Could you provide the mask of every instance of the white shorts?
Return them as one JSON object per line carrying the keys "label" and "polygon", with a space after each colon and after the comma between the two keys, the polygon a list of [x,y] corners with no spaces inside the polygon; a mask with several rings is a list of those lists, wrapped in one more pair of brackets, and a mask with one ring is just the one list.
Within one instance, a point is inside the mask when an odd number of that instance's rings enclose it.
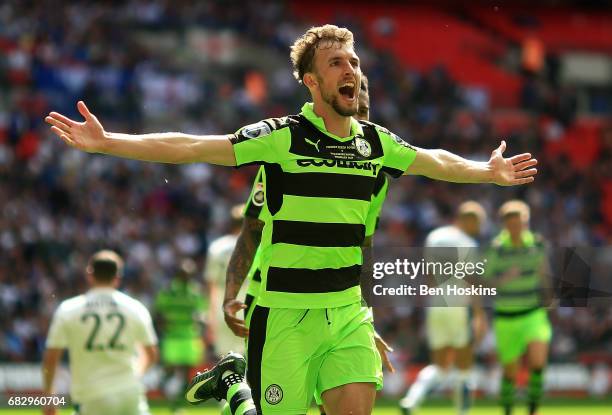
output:
{"label": "white shorts", "polygon": [[427,307],[426,322],[427,336],[430,349],[435,350],[446,347],[461,348],[466,346],[472,341],[471,316],[471,312],[469,307]]}
{"label": "white shorts", "polygon": [[92,399],[79,402],[75,402],[75,410],[74,415],[150,415],[149,407],[144,393],[137,389],[131,389],[127,391],[114,392],[107,395]]}

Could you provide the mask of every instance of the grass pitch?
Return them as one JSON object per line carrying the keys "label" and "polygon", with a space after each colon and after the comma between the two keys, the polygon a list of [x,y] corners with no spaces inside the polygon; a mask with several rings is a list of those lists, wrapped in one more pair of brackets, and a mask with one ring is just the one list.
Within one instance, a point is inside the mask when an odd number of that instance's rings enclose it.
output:
{"label": "grass pitch", "polygon": [[[538,415],[612,415],[612,401],[608,400],[595,401],[591,400],[562,400],[564,401],[545,402]],[[438,402],[433,402],[422,408],[416,415],[456,415],[450,403]],[[494,403],[481,401],[470,411],[470,415],[502,415],[501,411]],[[184,415],[221,415],[218,407],[208,405],[201,407],[184,407]],[[394,401],[378,403],[372,415],[401,415]],[[5,408],[0,408],[0,415],[40,415],[42,411],[38,408]],[[165,407],[155,403],[152,409],[152,415],[171,415],[171,412]],[[515,410],[515,414],[522,415],[526,413],[525,405],[518,405]],[[72,415],[72,409],[63,409],[59,411],[59,415]],[[307,415],[318,415],[318,411],[314,408],[309,411]]]}

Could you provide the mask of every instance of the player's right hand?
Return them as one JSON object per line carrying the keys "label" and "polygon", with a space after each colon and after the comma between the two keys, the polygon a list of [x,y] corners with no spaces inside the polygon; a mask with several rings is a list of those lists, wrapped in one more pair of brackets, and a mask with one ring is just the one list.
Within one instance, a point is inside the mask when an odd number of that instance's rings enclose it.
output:
{"label": "player's right hand", "polygon": [[225,301],[223,306],[224,316],[225,321],[227,325],[237,337],[248,337],[249,331],[245,324],[245,321],[236,317],[237,312],[248,307],[239,300],[233,299]]}
{"label": "player's right hand", "polygon": [[51,125],[51,130],[67,144],[80,150],[91,152],[101,152],[106,142],[104,130],[101,124],[98,120],[88,109],[83,101],[77,102],[77,109],[84,118],[85,122],[77,122],[63,115],[56,112],[51,112],[44,120]]}

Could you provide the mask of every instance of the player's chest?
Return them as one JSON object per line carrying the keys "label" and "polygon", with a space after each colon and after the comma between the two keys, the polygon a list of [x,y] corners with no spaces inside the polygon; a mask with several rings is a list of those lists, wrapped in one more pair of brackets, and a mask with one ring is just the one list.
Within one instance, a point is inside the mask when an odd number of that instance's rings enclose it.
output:
{"label": "player's chest", "polygon": [[283,171],[290,173],[299,173],[314,172],[376,177],[380,171],[382,165],[383,155],[381,143],[377,136],[365,135],[356,135],[350,139],[343,141],[337,140],[311,128],[295,128],[292,132],[288,156],[281,165]]}

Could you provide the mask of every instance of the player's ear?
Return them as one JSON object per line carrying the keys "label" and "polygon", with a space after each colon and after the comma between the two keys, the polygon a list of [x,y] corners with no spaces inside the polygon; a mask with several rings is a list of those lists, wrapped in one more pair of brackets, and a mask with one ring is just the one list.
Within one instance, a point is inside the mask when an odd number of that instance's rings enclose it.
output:
{"label": "player's ear", "polygon": [[310,89],[314,88],[317,84],[317,80],[313,73],[309,72],[308,72],[306,73],[305,73],[302,80],[303,80],[304,85]]}

